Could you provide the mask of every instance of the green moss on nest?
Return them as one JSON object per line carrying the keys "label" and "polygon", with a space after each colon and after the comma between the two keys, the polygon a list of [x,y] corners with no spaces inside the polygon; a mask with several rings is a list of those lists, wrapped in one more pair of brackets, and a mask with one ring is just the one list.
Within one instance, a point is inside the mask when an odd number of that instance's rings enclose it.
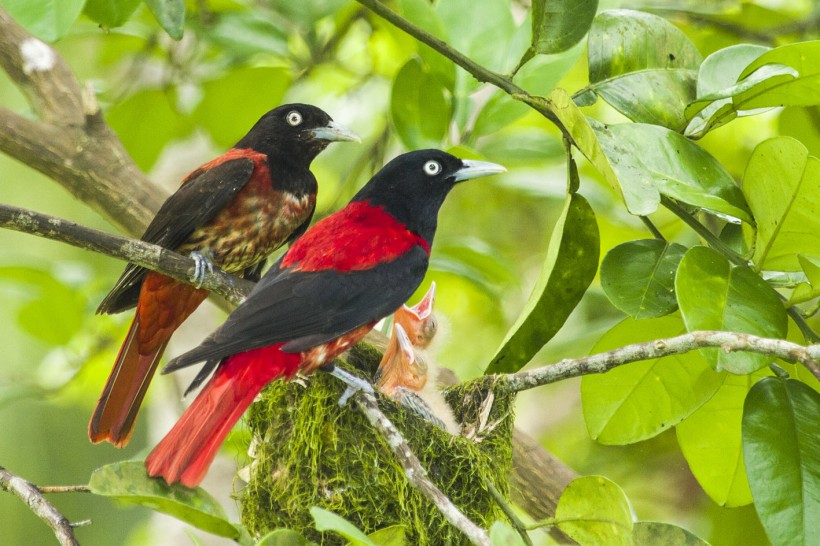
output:
{"label": "green moss on nest", "polygon": [[[343,390],[339,380],[319,372],[305,381],[273,382],[249,411],[249,425],[256,444],[256,459],[251,471],[251,480],[241,495],[243,525],[256,536],[278,527],[291,528],[322,544],[344,544],[338,535],[317,533],[308,510],[315,505],[331,510],[350,520],[367,533],[392,525],[405,525],[409,544],[469,544],[462,534],[449,524],[430,502],[409,484],[388,446],[353,405],[341,408],[336,404]],[[511,465],[512,397],[495,395],[490,411],[473,440],[451,436],[383,396],[380,400],[380,407],[402,432],[436,485],[477,524],[486,528],[503,516],[484,485],[484,479],[490,479],[502,493],[507,491],[507,476]],[[449,390],[447,400],[459,402],[454,407],[457,418],[466,418],[468,428],[478,423],[492,378],[485,378]]]}

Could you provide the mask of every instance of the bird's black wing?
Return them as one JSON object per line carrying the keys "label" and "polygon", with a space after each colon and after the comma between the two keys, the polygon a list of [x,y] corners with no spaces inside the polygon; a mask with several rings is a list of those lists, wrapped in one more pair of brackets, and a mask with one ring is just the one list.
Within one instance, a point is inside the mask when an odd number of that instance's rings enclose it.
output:
{"label": "bird's black wing", "polygon": [[[194,172],[180,188],[165,201],[140,239],[170,249],[175,249],[187,240],[195,230],[209,221],[230,202],[249,180],[254,170],[254,161],[248,158],[239,158],[226,161],[210,168]],[[147,269],[133,264],[128,264],[121,276],[97,309],[97,313],[114,314],[128,309],[136,305],[139,295],[141,284]]]}
{"label": "bird's black wing", "polygon": [[422,281],[428,265],[428,255],[420,246],[414,246],[411,250],[392,261],[379,264],[370,269],[347,272],[328,270],[305,272],[278,269],[278,265],[274,265],[242,304],[228,317],[227,321],[198,347],[172,360],[162,372],[167,373],[202,361],[220,359],[236,353],[284,342],[283,351],[299,352],[332,340],[359,327],[387,316],[405,303]]}

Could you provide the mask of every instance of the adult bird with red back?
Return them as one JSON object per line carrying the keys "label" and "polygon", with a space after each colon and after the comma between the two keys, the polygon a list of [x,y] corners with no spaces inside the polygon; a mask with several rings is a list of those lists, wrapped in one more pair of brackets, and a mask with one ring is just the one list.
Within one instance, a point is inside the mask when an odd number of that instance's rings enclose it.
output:
{"label": "adult bird with red back", "polygon": [[163,373],[205,361],[216,368],[214,374],[176,424],[145,460],[149,475],[193,487],[202,480],[226,435],[258,394],[271,380],[331,368],[333,359],[364,336],[382,318],[394,312],[413,294],[425,275],[436,229],[438,212],[447,194],[458,182],[505,171],[503,167],[491,163],[462,160],[439,150],[422,150],[404,154],[391,161],[368,182],[346,207],[315,224],[272,266],[243,303],[200,346],[170,361]]}
{"label": "adult bird with red back", "polygon": [[[196,279],[200,285],[206,271],[215,264],[230,273],[250,276],[258,272],[268,255],[282,245],[296,239],[309,225],[315,208],[317,181],[309,169],[312,160],[333,141],[360,141],[355,134],[332,121],[329,115],[317,107],[304,104],[288,104],[268,111],[233,148],[189,174],[176,192],[166,200],[142,236],[142,240],[190,255],[197,260]],[[89,424],[89,436],[92,442],[108,441],[121,448],[128,443],[144,396],[171,335],[208,295],[207,291],[129,263],[113,288],[100,305],[97,313],[118,313],[136,306],[134,319]]]}

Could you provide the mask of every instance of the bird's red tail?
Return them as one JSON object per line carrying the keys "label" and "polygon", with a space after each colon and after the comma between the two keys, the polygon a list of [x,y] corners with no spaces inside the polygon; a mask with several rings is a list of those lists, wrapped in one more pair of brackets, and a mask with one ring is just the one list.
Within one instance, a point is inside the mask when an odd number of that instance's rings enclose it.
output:
{"label": "bird's red tail", "polygon": [[146,392],[170,337],[170,333],[150,351],[146,354],[140,354],[138,336],[140,325],[138,313],[133,321],[102,394],[89,423],[89,437],[92,442],[97,443],[107,440],[119,447],[124,447],[128,442],[133,432],[135,421]]}
{"label": "bird's red tail", "polygon": [[226,359],[172,429],[146,458],[146,466],[151,477],[163,477],[169,484],[179,482],[190,487],[196,487],[205,475],[218,450],[228,433],[257,395],[270,381],[282,376],[291,377],[298,369],[301,359],[299,353],[282,353],[280,344],[236,354]]}

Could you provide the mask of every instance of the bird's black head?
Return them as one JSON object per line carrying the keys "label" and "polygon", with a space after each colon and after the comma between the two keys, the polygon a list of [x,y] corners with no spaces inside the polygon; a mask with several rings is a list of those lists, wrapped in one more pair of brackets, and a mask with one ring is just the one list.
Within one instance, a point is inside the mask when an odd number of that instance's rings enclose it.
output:
{"label": "bird's black head", "polygon": [[446,196],[457,183],[466,180],[490,175],[507,171],[504,167],[493,163],[460,159],[443,151],[431,149],[406,153],[395,158],[386,165],[354,196],[353,201],[364,201],[380,206],[414,232],[421,236],[431,244],[435,233],[438,212]]}
{"label": "bird's black head", "polygon": [[330,116],[319,108],[311,105],[297,103],[283,105],[266,113],[234,147],[239,148],[249,148],[264,154],[303,166],[308,167],[314,158],[332,141],[351,141],[360,142],[360,138],[350,130],[334,122]]}

